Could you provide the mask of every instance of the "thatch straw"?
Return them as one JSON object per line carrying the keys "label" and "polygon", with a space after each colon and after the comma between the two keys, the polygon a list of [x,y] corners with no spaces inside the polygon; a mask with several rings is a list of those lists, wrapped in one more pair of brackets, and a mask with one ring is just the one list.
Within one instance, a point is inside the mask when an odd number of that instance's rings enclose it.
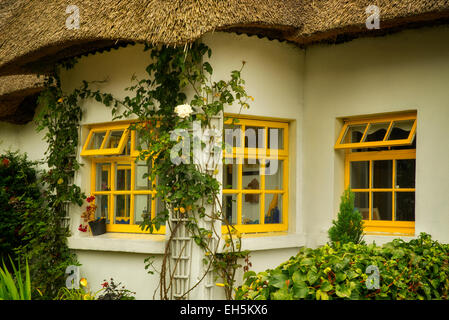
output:
{"label": "thatch straw", "polygon": [[33,75],[15,75],[11,76],[5,76],[0,78],[0,121],[5,121],[18,124],[23,124],[32,120],[36,106],[36,99],[38,94],[44,87],[44,79]]}
{"label": "thatch straw", "polygon": [[[44,66],[70,56],[76,55],[122,42],[141,42],[145,41],[155,44],[183,45],[196,39],[207,32],[218,30],[256,34],[293,42],[304,45],[321,41],[335,41],[340,38],[383,33],[391,29],[397,29],[416,22],[424,24],[449,17],[449,1],[445,0],[308,0],[116,0],[74,0],[69,2],[60,0],[41,0],[37,1],[21,0],[3,0],[0,11],[0,74],[29,73],[37,66]],[[373,4],[381,8],[381,31],[366,30],[365,23],[367,16],[364,8]],[[68,30],[65,23],[70,14],[65,13],[68,4],[78,6],[80,13],[80,28]]]}
{"label": "thatch straw", "polygon": [[[0,74],[28,73],[33,71],[37,66],[44,67],[61,59],[120,43],[145,41],[155,44],[183,45],[200,37],[207,32],[217,30],[248,33],[289,41],[304,45],[322,41],[331,41],[365,35],[376,35],[406,27],[411,23],[428,24],[441,19],[446,21],[449,17],[449,0],[443,0],[294,0],[99,0],[74,0],[69,2],[60,0],[41,0],[37,1],[21,0],[3,0],[0,10],[0,58]],[[381,31],[367,30],[365,24],[367,17],[365,10],[368,5],[377,5],[381,10]],[[67,4],[78,6],[80,15],[80,28],[69,30],[66,26],[66,20],[71,15],[66,13]]]}
{"label": "thatch straw", "polygon": [[[0,62],[1,74],[23,73],[31,71],[32,65],[45,57],[47,63],[75,54],[79,54],[97,48],[105,47],[120,41],[149,42],[155,44],[183,45],[196,39],[207,32],[230,25],[246,25],[257,24],[271,26],[274,30],[280,26],[289,26],[300,28],[300,1],[288,0],[131,0],[124,1],[108,0],[76,0],[72,1],[52,0],[29,1],[19,0],[24,2],[14,13],[14,17],[10,18],[0,37]],[[78,6],[80,15],[80,28],[68,30],[66,26],[66,20],[71,15],[66,13],[67,4]]]}
{"label": "thatch straw", "polygon": [[[129,42],[148,42],[154,44],[183,45],[199,38],[204,34],[215,30],[251,34],[276,39],[290,41],[305,46],[319,42],[337,43],[361,36],[381,35],[413,26],[429,25],[449,22],[449,0],[266,0],[75,0],[71,1],[53,0],[0,0],[0,75],[22,74],[46,71],[56,62],[62,59]],[[367,17],[365,10],[368,5],[376,5],[380,8],[381,30],[368,30],[365,25]],[[71,15],[66,13],[67,4],[78,6],[80,13],[80,28],[69,30],[66,26],[66,19]],[[0,118],[4,114],[0,105]]]}

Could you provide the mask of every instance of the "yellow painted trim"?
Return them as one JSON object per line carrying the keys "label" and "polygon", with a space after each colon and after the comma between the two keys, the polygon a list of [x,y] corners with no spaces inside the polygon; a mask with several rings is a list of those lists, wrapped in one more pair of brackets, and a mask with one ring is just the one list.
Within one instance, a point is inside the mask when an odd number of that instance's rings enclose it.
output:
{"label": "yellow painted trim", "polygon": [[[135,190],[136,158],[131,155],[121,156],[117,156],[122,152],[128,137],[131,137],[131,142],[135,141],[133,131],[131,131],[129,136],[124,137],[123,135],[119,143],[122,150],[113,156],[109,157],[99,157],[91,159],[91,193],[94,195],[108,195],[108,219],[110,223],[106,225],[106,232],[112,232],[135,233],[149,233],[149,231],[142,231],[139,225],[134,225],[135,217],[135,195],[151,195],[151,215],[154,219],[156,212],[156,206],[155,191],[151,189],[147,190]],[[116,195],[129,195],[130,203],[130,208],[129,217],[117,217],[117,221],[129,220],[131,224],[116,224],[114,218],[115,214],[116,200]],[[96,191],[96,163],[104,163],[110,165],[110,170],[108,183],[110,191]],[[126,165],[126,169],[131,170],[131,186],[130,190],[116,190],[116,169],[122,165]],[[166,228],[167,227],[163,226],[158,230],[153,232],[155,234],[165,234]],[[119,126],[112,126],[110,127],[119,128],[128,127],[129,121],[126,125],[122,124]],[[100,126],[95,129],[102,130],[105,126]],[[131,130],[125,130],[129,132]]]}
{"label": "yellow painted trim", "polygon": [[[288,173],[289,163],[289,125],[287,120],[281,121],[275,120],[271,118],[257,119],[246,117],[238,118],[238,125],[241,127],[240,142],[241,147],[233,147],[232,154],[224,152],[224,158],[233,158],[234,165],[237,165],[237,189],[223,189],[221,193],[229,195],[236,194],[237,202],[237,224],[233,226],[241,233],[251,233],[284,232],[288,230],[288,195],[289,177]],[[259,159],[261,173],[260,180],[260,189],[257,190],[243,189],[242,182],[242,167],[243,159],[253,159],[255,158]],[[242,199],[244,194],[259,194],[260,211],[259,224],[242,224]],[[275,159],[282,160],[283,169],[282,184],[281,189],[277,190],[265,190],[266,186],[265,175],[265,160]],[[265,200],[266,194],[279,194],[282,202],[282,210],[280,213],[280,219],[282,223],[274,224],[265,224]],[[244,133],[247,126],[263,127],[265,129],[264,140],[264,144],[265,148],[245,148],[244,141],[245,137]],[[268,140],[268,128],[283,128],[283,149],[279,149],[273,152],[267,148]],[[232,124],[232,119],[236,116],[229,114],[224,115],[229,118],[224,124]],[[227,233],[226,227],[222,227],[222,233]]]}
{"label": "yellow painted trim", "polygon": [[[417,116],[415,112],[410,114],[393,115],[368,119],[370,118],[350,120],[345,121],[345,122],[334,147],[336,149],[353,149],[360,148],[381,147],[396,146],[411,145],[415,136],[417,124]],[[393,123],[399,121],[403,121],[406,120],[415,120],[407,139],[393,140],[387,140],[392,129]],[[369,127],[373,124],[382,122],[389,123],[387,131],[382,141],[375,141],[365,142],[366,137]],[[344,143],[343,140],[347,133],[349,126],[356,125],[361,125],[366,123],[366,127],[364,133],[360,142],[354,143]]]}
{"label": "yellow painted trim", "polygon": [[[397,150],[374,152],[356,152],[346,154],[345,161],[345,189],[350,188],[350,162],[359,161],[369,161],[369,188],[365,189],[352,189],[353,192],[365,192],[369,194],[369,220],[364,220],[364,232],[371,232],[394,233],[408,235],[412,235],[415,231],[415,222],[407,221],[396,221],[395,197],[397,192],[416,192],[416,188],[396,188],[396,160],[407,159],[416,159],[416,149],[406,149],[404,150]],[[372,220],[372,196],[373,192],[392,192],[392,221]],[[373,188],[372,177],[372,162],[376,160],[393,160],[392,184],[392,188]]]}
{"label": "yellow painted trim", "polygon": [[[98,126],[91,129],[81,151],[80,156],[96,156],[115,155],[119,155],[122,153],[129,135],[129,129],[128,131],[129,124],[123,125]],[[115,148],[104,148],[106,142],[112,130],[113,131],[117,131],[122,129],[123,131],[121,138],[117,147]],[[105,132],[105,135],[99,149],[87,149],[90,142],[93,136],[96,132]]]}

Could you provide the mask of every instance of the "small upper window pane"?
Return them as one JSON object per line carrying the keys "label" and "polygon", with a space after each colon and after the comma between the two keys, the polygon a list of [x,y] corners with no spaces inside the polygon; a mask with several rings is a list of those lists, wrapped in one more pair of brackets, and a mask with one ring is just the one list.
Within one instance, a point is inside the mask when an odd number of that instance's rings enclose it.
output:
{"label": "small upper window pane", "polygon": [[383,141],[389,127],[390,123],[391,122],[387,122],[383,123],[371,123],[369,126],[365,140],[365,142],[379,141]]}
{"label": "small upper window pane", "polygon": [[335,145],[335,149],[352,149],[356,152],[361,151],[380,151],[380,148],[389,148],[401,146],[410,146],[413,142],[416,130],[416,114],[407,113],[403,115],[387,116],[380,118],[352,120],[347,120],[340,132],[338,139]]}
{"label": "small upper window pane", "polygon": [[125,126],[120,128],[108,129],[106,126],[103,131],[102,128],[97,128],[93,129],[89,135],[89,137],[86,141],[81,152],[81,156],[95,156],[118,155],[130,155],[131,144],[130,144],[128,131],[127,131]]}
{"label": "small upper window pane", "polygon": [[104,146],[104,149],[113,149],[118,147],[122,136],[124,131],[122,130],[112,130],[110,133]]}
{"label": "small upper window pane", "polygon": [[346,132],[344,137],[343,138],[342,143],[356,143],[361,142],[363,136],[366,128],[367,124],[358,124],[356,125],[349,125]]}
{"label": "small upper window pane", "polygon": [[100,131],[98,132],[93,132],[92,136],[87,147],[88,150],[91,150],[100,149],[106,133],[106,131]]}
{"label": "small upper window pane", "polygon": [[392,140],[399,140],[408,139],[413,126],[413,125],[415,121],[413,118],[413,120],[395,121],[394,121],[392,129],[387,140],[391,141]]}

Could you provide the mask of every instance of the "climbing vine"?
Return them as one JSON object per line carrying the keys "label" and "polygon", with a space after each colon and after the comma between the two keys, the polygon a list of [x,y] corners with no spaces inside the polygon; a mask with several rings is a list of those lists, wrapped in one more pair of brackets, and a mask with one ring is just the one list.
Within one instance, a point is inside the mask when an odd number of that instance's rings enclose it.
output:
{"label": "climbing vine", "polygon": [[[91,97],[111,108],[114,119],[135,117],[137,121],[132,123],[129,129],[137,132],[137,148],[139,152],[138,160],[145,160],[152,169],[150,173],[143,176],[153,182],[157,197],[165,203],[165,210],[156,213],[156,217],[146,217],[141,226],[142,230],[155,231],[165,224],[170,235],[167,240],[161,268],[159,272],[159,291],[161,299],[170,299],[175,274],[186,246],[175,253],[172,245],[180,228],[185,228],[196,245],[204,251],[204,274],[200,280],[176,298],[183,299],[211,272],[220,277],[228,299],[232,299],[236,270],[241,267],[239,259],[248,259],[248,252],[241,249],[241,236],[224,216],[219,197],[220,193],[220,184],[216,177],[219,172],[219,163],[211,160],[218,149],[222,149],[225,145],[220,139],[221,133],[208,136],[202,140],[192,134],[192,123],[199,123],[202,130],[217,131],[225,106],[239,104],[241,109],[249,107],[248,101],[253,99],[246,93],[241,75],[244,61],[241,69],[232,71],[229,80],[212,81],[213,68],[207,60],[212,54],[211,49],[202,43],[193,43],[187,48],[176,48],[164,46],[155,47],[145,44],[145,50],[151,52],[151,62],[146,69],[147,78],[139,80],[133,77],[133,86],[125,89],[133,94],[121,100],[117,99],[110,93],[104,93],[98,90],[87,90],[87,97]],[[189,150],[175,161],[173,151],[181,145],[183,151]],[[227,231],[223,240],[219,231],[223,224]],[[150,257],[146,261],[148,269],[154,263]],[[205,155],[204,162],[194,160]],[[187,105],[187,95],[192,97]],[[173,138],[173,133],[182,132]],[[89,85],[84,81],[84,89]]]}
{"label": "climbing vine", "polygon": [[36,298],[50,299],[55,297],[59,288],[65,285],[65,272],[68,265],[79,265],[75,254],[68,248],[67,239],[70,234],[68,210],[71,204],[81,205],[85,197],[80,188],[73,183],[75,172],[81,167],[76,158],[78,142],[79,123],[83,113],[79,105],[79,97],[82,90],[78,89],[68,96],[62,92],[58,73],[59,66],[57,66],[52,74],[46,76],[44,89],[38,99],[38,104],[41,110],[36,120],[37,131],[45,133],[44,140],[48,146],[43,161],[49,168],[40,172],[40,183],[42,187],[43,197],[36,201],[23,203],[22,208],[24,218],[21,232],[25,235],[26,243],[17,249],[17,253],[30,262],[30,269],[33,286],[37,287],[42,295]]}

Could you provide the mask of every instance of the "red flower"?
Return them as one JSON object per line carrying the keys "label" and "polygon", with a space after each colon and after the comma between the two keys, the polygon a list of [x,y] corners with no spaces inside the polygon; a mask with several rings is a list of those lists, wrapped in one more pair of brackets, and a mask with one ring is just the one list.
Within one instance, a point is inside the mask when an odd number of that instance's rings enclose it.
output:
{"label": "red flower", "polygon": [[87,226],[83,227],[81,223],[78,229],[79,231],[83,232],[87,232]]}
{"label": "red flower", "polygon": [[2,161],[2,165],[3,165],[7,167],[9,165],[10,161],[9,159],[5,158],[3,158]]}
{"label": "red flower", "polygon": [[91,202],[94,200],[95,200],[95,196],[91,196],[87,198],[86,201],[90,203]]}
{"label": "red flower", "polygon": [[104,288],[109,286],[108,282],[104,282],[102,285],[103,289]]}

